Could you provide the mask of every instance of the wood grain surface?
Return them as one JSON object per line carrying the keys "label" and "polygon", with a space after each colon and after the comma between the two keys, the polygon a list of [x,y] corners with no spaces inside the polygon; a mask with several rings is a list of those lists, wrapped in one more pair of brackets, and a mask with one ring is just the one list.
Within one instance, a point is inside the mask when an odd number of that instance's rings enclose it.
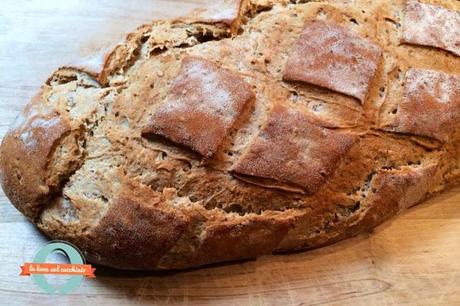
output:
{"label": "wood grain surface", "polygon": [[[85,280],[81,288],[71,295],[60,297],[46,295],[27,277],[18,277],[20,264],[30,260],[46,239],[14,209],[4,195],[0,193],[0,305],[128,305],[132,304],[243,305],[433,305],[460,305],[460,188],[456,188],[404,213],[370,233],[322,249],[289,255],[264,257],[256,261],[229,264],[175,273],[138,273],[122,272],[98,267],[96,279]],[[206,0],[163,1],[149,0],[101,0],[97,1],[69,0],[64,1],[46,0],[2,0],[0,12],[0,136],[4,135],[8,126],[29,99],[54,69],[115,43],[127,32],[150,20],[177,16],[206,5]]]}

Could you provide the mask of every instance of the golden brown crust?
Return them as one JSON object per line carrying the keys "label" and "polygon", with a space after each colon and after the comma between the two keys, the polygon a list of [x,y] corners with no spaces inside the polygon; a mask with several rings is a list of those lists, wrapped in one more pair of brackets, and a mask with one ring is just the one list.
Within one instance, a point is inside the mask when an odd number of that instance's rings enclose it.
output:
{"label": "golden brown crust", "polygon": [[161,258],[173,247],[187,226],[187,219],[173,210],[161,207],[162,195],[154,192],[149,189],[130,185],[124,185],[106,213],[85,241],[84,251],[88,258],[103,264],[110,263],[111,266],[126,269],[143,269],[147,270],[156,265]]}
{"label": "golden brown crust", "polygon": [[217,150],[222,141],[241,113],[246,103],[255,97],[249,85],[243,79],[233,72],[220,68],[215,64],[200,58],[192,57],[185,57],[182,66],[168,93],[167,100],[158,107],[142,134],[154,134],[163,136],[177,143],[191,148],[206,157],[212,156]]}
{"label": "golden brown crust", "polygon": [[180,19],[181,22],[192,23],[198,22],[212,24],[223,24],[229,27],[232,32],[237,31],[241,21],[241,17],[243,16],[244,12],[249,1],[237,0],[217,0],[206,7],[208,8],[197,9],[193,11],[187,16]]}
{"label": "golden brown crust", "polygon": [[395,101],[392,110],[386,115],[382,121],[383,127],[396,132],[411,134],[433,138],[443,142],[447,141],[452,132],[456,127],[460,118],[460,76],[455,75],[451,75],[438,71],[419,69],[410,69],[405,76],[402,95],[399,101]]}
{"label": "golden brown crust", "polygon": [[233,171],[240,174],[275,180],[284,183],[290,183],[302,188],[309,194],[315,194],[333,172],[341,158],[345,155],[356,140],[356,136],[351,134],[338,132],[321,126],[319,122],[315,122],[305,114],[295,109],[276,104],[269,113],[267,120],[261,128],[260,133],[234,166]]}
{"label": "golden brown crust", "polygon": [[402,40],[405,43],[434,47],[443,49],[459,56],[460,56],[460,38],[458,34],[458,30],[452,30],[460,28],[460,12],[448,9],[441,6],[422,3],[414,0],[408,0],[404,11],[405,19]]}
{"label": "golden brown crust", "polygon": [[50,188],[54,187],[46,184],[47,178],[47,169],[50,157],[55,145],[56,141],[60,140],[70,129],[69,123],[52,110],[40,105],[43,92],[41,92],[33,98],[31,103],[26,108],[18,117],[14,126],[14,131],[6,135],[2,143],[0,155],[0,164],[2,176],[2,185],[5,192],[8,197],[15,206],[19,210],[28,217],[32,219],[36,218],[38,214],[51,192]]}
{"label": "golden brown crust", "polygon": [[290,54],[284,73],[283,78],[289,81],[301,81],[326,88],[352,96],[363,102],[367,94],[371,82],[376,72],[382,53],[381,48],[372,42],[363,38],[349,30],[337,25],[320,21],[314,21],[306,26]]}
{"label": "golden brown crust", "polygon": [[288,232],[293,226],[294,220],[278,220],[268,217],[257,217],[243,223],[227,222],[220,222],[207,227],[203,234],[202,243],[196,253],[194,262],[197,266],[212,262],[221,262],[255,258],[262,255],[271,253],[280,243],[286,236]]}
{"label": "golden brown crust", "polygon": [[[252,0],[229,2],[240,13],[218,20],[158,21],[140,28],[109,54],[96,80],[90,73],[71,68],[61,68],[48,80],[39,96],[26,108],[25,117],[6,136],[1,147],[0,165],[4,190],[15,206],[51,238],[68,240],[79,246],[91,261],[123,269],[179,269],[219,262],[251,258],[266,254],[319,247],[371,229],[397,213],[460,181],[460,139],[457,79],[460,74],[460,58],[442,50],[400,44],[405,1],[327,0],[298,4],[293,1]],[[213,63],[213,69],[230,74],[238,109],[218,119],[231,118],[213,146],[193,148],[207,158],[164,140],[143,137],[142,133],[171,94],[180,92],[173,85],[180,75],[181,62],[197,57]],[[358,86],[333,87],[341,75],[332,75],[329,85],[310,86],[311,78],[293,82],[282,81],[290,53],[305,27],[312,24],[331,25],[353,41],[372,41],[376,46],[368,57],[352,51],[358,64],[365,64],[352,79],[360,81]],[[445,7],[460,12],[459,2],[449,0]],[[422,118],[427,111],[437,112],[438,120]],[[343,59],[328,56],[331,65],[338,65]],[[181,86],[195,88],[188,77]],[[395,105],[401,107],[395,116],[389,116]],[[206,126],[212,130],[223,127],[219,124]],[[305,72],[291,65],[289,71]],[[419,83],[428,75],[428,85]],[[422,1],[439,5],[440,0]],[[318,67],[320,72],[329,68]],[[316,55],[303,53],[304,57]]]}

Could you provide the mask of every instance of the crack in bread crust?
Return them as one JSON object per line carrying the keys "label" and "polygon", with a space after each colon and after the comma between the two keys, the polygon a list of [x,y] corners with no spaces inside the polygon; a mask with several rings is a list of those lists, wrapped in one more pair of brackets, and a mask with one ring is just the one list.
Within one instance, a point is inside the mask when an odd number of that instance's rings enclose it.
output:
{"label": "crack in bread crust", "polygon": [[[106,56],[104,66],[97,76],[72,68],[63,68],[54,74],[43,87],[44,92],[29,106],[36,114],[27,113],[4,139],[1,150],[2,185],[11,202],[52,238],[68,240],[79,246],[91,261],[123,269],[179,269],[219,262],[250,258],[265,254],[312,248],[335,242],[376,226],[401,211],[460,181],[460,132],[458,128],[440,143],[412,135],[392,132],[381,128],[382,116],[394,103],[394,94],[400,88],[406,72],[413,68],[438,70],[450,75],[460,75],[460,58],[439,50],[400,44],[398,36],[403,22],[404,1],[289,1],[251,0],[241,2],[234,21],[218,20],[159,21],[141,27]],[[238,74],[250,86],[256,97],[237,118],[212,157],[205,158],[170,141],[143,138],[142,133],[152,115],[165,100],[184,59],[189,56],[203,58]],[[332,131],[355,134],[357,142],[336,156],[326,179],[309,193],[301,192],[290,180],[272,181],[253,176],[249,179],[232,175],[232,169],[269,120],[270,109],[279,102],[286,108],[299,110]],[[316,20],[333,23],[377,44],[382,48],[382,58],[362,104],[352,97],[304,82],[288,83],[283,81],[283,72],[291,50],[307,23]],[[25,148],[18,134],[29,119],[37,115],[52,120],[55,113],[65,127],[40,134],[39,128],[31,129],[32,141],[38,141],[42,151],[33,154]],[[20,147],[31,160],[14,161],[13,155]],[[460,11],[460,4],[448,0],[447,9]],[[428,1],[440,5],[440,1]]]}

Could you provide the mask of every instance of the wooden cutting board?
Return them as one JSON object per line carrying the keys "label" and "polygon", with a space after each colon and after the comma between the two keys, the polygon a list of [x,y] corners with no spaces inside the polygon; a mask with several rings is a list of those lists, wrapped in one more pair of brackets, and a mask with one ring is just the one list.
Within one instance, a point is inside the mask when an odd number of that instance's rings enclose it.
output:
{"label": "wooden cutting board", "polygon": [[[421,305],[460,305],[460,188],[449,191],[416,208],[412,209],[380,227],[375,231],[335,245],[310,252],[281,256],[268,256],[255,261],[223,265],[177,273],[127,273],[97,267],[97,279],[85,280],[78,292],[62,297],[54,297],[43,294],[30,278],[18,276],[20,264],[30,260],[46,239],[14,209],[4,195],[0,193],[0,305],[51,305],[123,305],[134,304],[267,305],[321,305],[325,304],[380,305],[406,304]],[[4,135],[8,126],[27,101],[54,69],[115,42],[138,25],[153,19],[177,16],[206,5],[206,0],[163,1],[159,0],[101,0],[97,1],[69,0],[64,1],[46,0],[2,0],[0,12],[0,136]]]}

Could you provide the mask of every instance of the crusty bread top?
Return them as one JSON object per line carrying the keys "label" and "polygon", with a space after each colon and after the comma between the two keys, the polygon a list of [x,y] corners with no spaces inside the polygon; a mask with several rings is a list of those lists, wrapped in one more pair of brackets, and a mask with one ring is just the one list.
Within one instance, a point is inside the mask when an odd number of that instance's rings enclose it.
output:
{"label": "crusty bread top", "polygon": [[375,226],[398,212],[457,182],[460,177],[460,65],[458,28],[460,5],[459,1],[376,1],[372,0],[286,1],[254,0],[250,1],[224,1],[230,9],[216,18],[201,18],[202,11],[181,21],[159,21],[141,27],[107,55],[99,71],[63,67],[54,73],[2,141],[0,161],[3,189],[14,205],[51,237],[69,240],[81,248],[91,261],[126,269],[173,269],[259,256],[263,254],[315,247],[342,239]]}
{"label": "crusty bread top", "polygon": [[333,172],[343,155],[345,155],[357,139],[356,134],[335,131],[324,127],[301,111],[275,103],[259,133],[241,156],[232,169],[236,173],[255,177],[271,179],[281,183],[287,183],[297,187],[298,191],[313,194],[317,192]]}
{"label": "crusty bread top", "polygon": [[286,65],[283,78],[288,81],[299,81],[327,88],[331,90],[352,96],[364,103],[370,85],[375,75],[382,53],[382,49],[371,41],[363,38],[352,31],[332,23],[318,20],[307,24],[292,50]]}
{"label": "crusty bread top", "polygon": [[205,157],[211,157],[216,151],[248,101],[255,97],[249,85],[236,74],[220,67],[215,64],[200,58],[187,57],[182,60],[182,66],[177,78],[173,82],[169,91],[167,100],[158,106],[142,134],[154,134],[164,136],[177,143],[191,147]]}

